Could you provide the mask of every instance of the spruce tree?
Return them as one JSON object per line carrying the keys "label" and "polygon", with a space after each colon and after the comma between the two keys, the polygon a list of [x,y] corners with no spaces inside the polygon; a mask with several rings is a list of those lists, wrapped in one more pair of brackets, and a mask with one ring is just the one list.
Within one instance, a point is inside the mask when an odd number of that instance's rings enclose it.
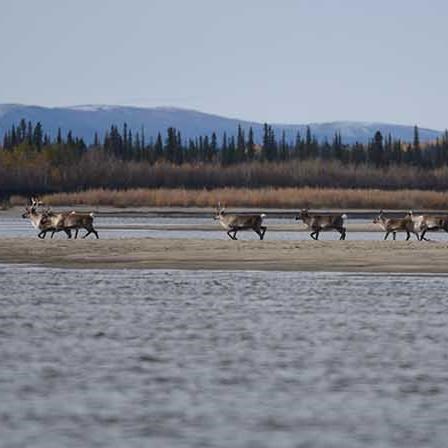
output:
{"label": "spruce tree", "polygon": [[304,151],[305,158],[309,158],[311,157],[312,149],[312,136],[310,126],[306,126],[305,140],[305,144]]}
{"label": "spruce tree", "polygon": [[173,127],[169,127],[167,130],[167,137],[164,150],[166,159],[168,162],[175,163],[176,155],[177,138],[176,131]]}
{"label": "spruce tree", "polygon": [[128,150],[129,148],[128,139],[128,135],[127,124],[126,121],[123,125],[123,150],[125,154]]}
{"label": "spruce tree", "polygon": [[237,135],[237,139],[235,157],[235,163],[239,163],[245,160],[245,145],[246,147],[245,140],[244,131],[242,130],[241,125],[238,125]]}
{"label": "spruce tree", "polygon": [[228,144],[227,135],[225,131],[223,134],[223,139],[221,149],[221,164],[224,165],[228,165],[229,163],[228,148]]}
{"label": "spruce tree", "polygon": [[232,135],[230,138],[228,146],[228,160],[229,164],[231,164],[235,163],[236,159],[236,148],[235,137]]}
{"label": "spruce tree", "polygon": [[283,161],[286,161],[289,157],[289,150],[288,145],[286,141],[286,135],[284,129],[282,132],[282,136],[280,142],[279,159]]}
{"label": "spruce tree", "polygon": [[211,137],[210,150],[209,158],[209,162],[212,162],[216,156],[217,152],[217,137],[215,132],[213,132]]}
{"label": "spruce tree", "polygon": [[382,166],[384,162],[384,156],[383,137],[379,129],[375,134],[372,142],[369,147],[369,163],[378,167]]}
{"label": "spruce tree", "polygon": [[43,133],[42,126],[40,122],[38,122],[34,128],[32,138],[32,143],[35,148],[39,151],[41,150],[43,142]]}
{"label": "spruce tree", "polygon": [[294,147],[294,157],[298,159],[303,159],[305,158],[304,151],[304,144],[303,140],[299,131],[298,131],[296,135],[296,137]]}
{"label": "spruce tree", "polygon": [[28,121],[27,129],[26,134],[26,140],[28,145],[31,146],[33,143],[33,129],[31,121]]}
{"label": "spruce tree", "polygon": [[11,131],[10,142],[11,148],[15,147],[18,143],[18,141],[16,129],[14,125],[13,124]]}
{"label": "spruce tree", "polygon": [[177,136],[176,143],[177,141],[176,148],[176,158],[175,162],[179,165],[183,163],[183,148],[181,135],[180,131],[177,131]]}
{"label": "spruce tree", "polygon": [[335,132],[335,134],[333,140],[332,147],[333,157],[337,160],[342,161],[343,159],[343,153],[342,140],[340,132]]}
{"label": "spruce tree", "polygon": [[248,134],[247,147],[247,158],[249,161],[253,161],[255,157],[255,147],[253,131],[252,127],[250,127],[249,130]]}
{"label": "spruce tree", "polygon": [[3,137],[3,142],[2,149],[9,149],[10,144],[9,141],[10,140],[9,133],[10,132],[6,131]]}
{"label": "spruce tree", "polygon": [[263,127],[263,138],[262,155],[262,159],[268,161],[273,161],[277,159],[277,146],[275,138],[274,132],[271,126],[265,123]]}
{"label": "spruce tree", "polygon": [[412,149],[412,158],[411,156],[412,161],[411,163],[417,166],[421,165],[423,161],[422,153],[420,144],[419,131],[417,126],[414,126],[414,133]]}
{"label": "spruce tree", "polygon": [[163,157],[164,151],[161,133],[159,132],[157,136],[156,141],[154,145],[154,157],[155,161],[160,161]]}
{"label": "spruce tree", "polygon": [[74,142],[73,139],[72,132],[70,129],[67,134],[67,136],[66,141],[68,146],[72,146]]}
{"label": "spruce tree", "polygon": [[95,131],[94,137],[94,141],[93,145],[96,149],[97,148],[100,146],[99,141],[98,133],[96,132]]}
{"label": "spruce tree", "polygon": [[403,156],[402,145],[401,141],[398,139],[399,140],[394,140],[392,144],[392,151],[390,157],[390,159],[392,163],[397,165],[401,164],[403,160]]}
{"label": "spruce tree", "polygon": [[416,150],[420,150],[420,144],[419,131],[417,126],[415,124],[414,128],[413,143],[413,149]]}
{"label": "spruce tree", "polygon": [[24,118],[22,118],[17,129],[18,142],[17,143],[19,144],[25,141],[27,128],[26,122]]}
{"label": "spruce tree", "polygon": [[146,146],[145,137],[144,127],[142,124],[141,129],[141,144],[142,150],[145,150]]}

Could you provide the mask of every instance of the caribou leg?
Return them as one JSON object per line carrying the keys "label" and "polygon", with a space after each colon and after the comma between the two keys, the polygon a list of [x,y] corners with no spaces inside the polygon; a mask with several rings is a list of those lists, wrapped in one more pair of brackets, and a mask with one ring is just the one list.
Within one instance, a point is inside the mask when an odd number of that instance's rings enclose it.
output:
{"label": "caribou leg", "polygon": [[91,226],[86,228],[87,232],[82,238],[84,239],[85,238],[90,234],[93,233],[95,235],[98,240],[99,238],[97,231],[92,227],[94,226]]}
{"label": "caribou leg", "polygon": [[[229,237],[233,240],[237,240],[236,236],[236,232],[238,231],[231,229],[233,230],[229,230],[227,233]],[[232,234],[231,236],[231,232],[234,232],[233,236]]]}
{"label": "caribou leg", "polygon": [[261,227],[256,227],[252,229],[256,233],[257,233],[260,238],[260,240],[263,240],[265,232],[266,232],[266,227],[264,226],[259,226]]}
{"label": "caribou leg", "polygon": [[428,229],[425,228],[422,232],[420,236],[420,240],[430,241],[426,238],[425,239],[425,235]]}

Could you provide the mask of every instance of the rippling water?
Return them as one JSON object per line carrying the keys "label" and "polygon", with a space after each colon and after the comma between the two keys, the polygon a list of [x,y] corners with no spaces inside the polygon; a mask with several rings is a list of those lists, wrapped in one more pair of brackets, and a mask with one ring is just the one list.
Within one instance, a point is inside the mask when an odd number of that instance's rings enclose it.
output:
{"label": "rippling water", "polygon": [[0,446],[11,447],[256,447],[444,447],[448,436],[448,276],[366,275],[314,273],[97,270],[77,270],[0,266]]}

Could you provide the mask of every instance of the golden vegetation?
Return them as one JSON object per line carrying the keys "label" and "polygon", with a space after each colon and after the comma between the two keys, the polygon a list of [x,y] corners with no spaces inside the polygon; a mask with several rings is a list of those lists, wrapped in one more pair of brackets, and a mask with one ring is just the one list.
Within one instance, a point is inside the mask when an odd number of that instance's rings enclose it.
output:
{"label": "golden vegetation", "polygon": [[[53,206],[69,205],[73,206],[80,205],[126,207],[215,207],[219,201],[229,207],[280,208],[296,209],[307,207],[314,208],[365,209],[448,209],[448,194],[441,192],[414,190],[401,190],[389,191],[374,189],[351,189],[313,188],[306,187],[302,188],[262,188],[258,189],[236,188],[224,188],[209,190],[204,189],[194,190],[180,188],[170,189],[145,189],[141,188],[123,190],[93,189],[80,192],[43,195],[41,199],[45,204]],[[12,205],[23,205],[27,200],[22,196],[12,196],[10,200]]]}

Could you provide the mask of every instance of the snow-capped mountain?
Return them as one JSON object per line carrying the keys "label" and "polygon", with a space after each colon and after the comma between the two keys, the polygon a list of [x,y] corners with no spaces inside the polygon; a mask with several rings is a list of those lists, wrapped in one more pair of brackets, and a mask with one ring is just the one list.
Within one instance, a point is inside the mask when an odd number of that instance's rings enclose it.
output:
{"label": "snow-capped mountain", "polygon": [[[179,130],[184,139],[192,138],[216,132],[219,140],[225,132],[228,136],[235,135],[239,124],[246,131],[252,126],[256,141],[261,142],[263,127],[263,123],[253,122],[220,116],[197,111],[172,107],[158,107],[150,108],[123,106],[89,105],[66,107],[45,107],[14,104],[0,104],[0,139],[13,124],[17,124],[22,118],[35,124],[40,121],[45,131],[54,137],[59,127],[65,133],[71,130],[74,136],[83,137],[86,142],[92,142],[96,131],[101,138],[111,125],[117,125],[120,130],[125,122],[128,128],[134,132],[144,130],[146,141],[156,137],[159,131],[165,137],[166,129],[171,126]],[[311,131],[320,141],[327,139],[331,142],[336,132],[340,132],[344,143],[368,142],[379,129],[385,136],[390,133],[393,138],[411,142],[413,138],[413,125],[408,126],[383,123],[372,123],[342,121],[327,123],[309,123]],[[287,140],[292,142],[295,138],[298,131],[304,137],[307,124],[271,124],[278,139],[284,131]],[[433,140],[440,135],[441,131],[419,128],[420,141]]]}

